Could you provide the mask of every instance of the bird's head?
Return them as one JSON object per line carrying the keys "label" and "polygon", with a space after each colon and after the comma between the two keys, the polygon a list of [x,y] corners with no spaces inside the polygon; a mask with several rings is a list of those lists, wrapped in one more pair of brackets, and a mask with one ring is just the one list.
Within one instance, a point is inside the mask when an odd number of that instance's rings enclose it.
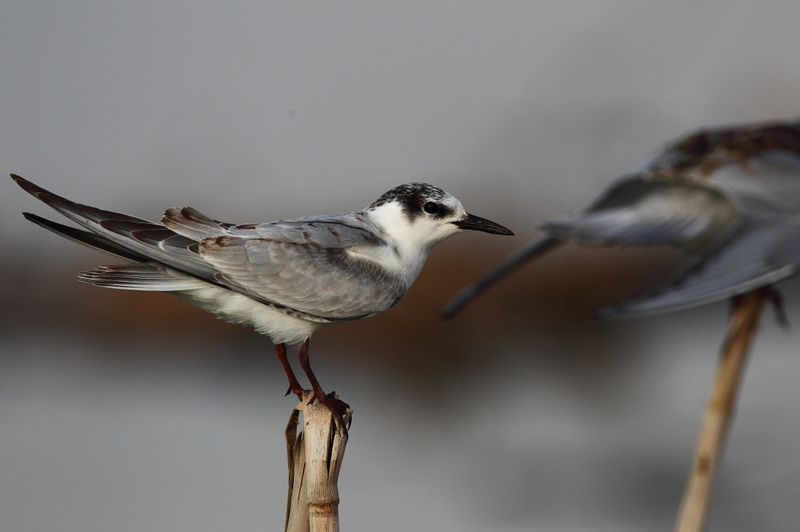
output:
{"label": "bird's head", "polygon": [[366,211],[371,219],[383,230],[386,235],[400,245],[413,247],[420,250],[428,251],[434,246],[454,234],[465,231],[480,231],[493,234],[514,235],[510,230],[492,221],[467,213],[460,201],[440,188],[424,183],[415,182],[398,186],[385,193],[368,207]]}

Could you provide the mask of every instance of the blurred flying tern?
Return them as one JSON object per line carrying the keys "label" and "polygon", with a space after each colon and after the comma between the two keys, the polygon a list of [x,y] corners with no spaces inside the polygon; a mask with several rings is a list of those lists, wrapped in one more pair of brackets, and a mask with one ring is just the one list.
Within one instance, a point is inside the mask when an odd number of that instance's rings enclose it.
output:
{"label": "blurred flying tern", "polygon": [[217,315],[228,322],[251,326],[270,337],[289,379],[289,390],[302,398],[303,391],[286,357],[286,344],[300,347],[299,360],[312,385],[315,398],[330,408],[342,430],[346,430],[340,412],[347,405],[324,393],[309,364],[308,351],[310,335],[323,325],[356,321],[383,312],[398,304],[419,274],[432,248],[454,234],[470,230],[502,235],[514,234],[497,223],[467,213],[455,196],[426,183],[409,183],[389,190],[364,210],[334,215],[299,218],[267,223],[236,225],[218,222],[189,207],[168,209],[159,223],[78,204],[45,190],[14,174],[10,175],[19,186],[85,229],[72,228],[25,212],[24,217],[65,238],[128,261],[134,264],[101,267],[79,275],[79,280],[98,286],[121,289],[166,292]]}
{"label": "blurred flying tern", "polygon": [[666,245],[681,249],[694,257],[691,265],[669,282],[653,291],[601,310],[598,318],[657,313],[682,309],[722,300],[782,280],[795,274],[800,266],[800,121],[706,129],[697,131],[669,144],[664,150],[616,181],[590,206],[575,215],[550,219],[543,223],[545,235],[529,243],[452,299],[443,310],[444,318],[450,318],[482,292],[526,262],[536,259],[567,240],[583,244],[627,246]]}

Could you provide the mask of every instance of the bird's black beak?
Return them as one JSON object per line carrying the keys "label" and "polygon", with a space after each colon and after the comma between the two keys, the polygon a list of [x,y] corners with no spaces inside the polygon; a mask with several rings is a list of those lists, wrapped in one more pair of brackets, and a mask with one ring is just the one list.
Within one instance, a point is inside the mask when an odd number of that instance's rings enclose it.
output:
{"label": "bird's black beak", "polygon": [[465,230],[472,230],[501,235],[515,235],[512,231],[499,224],[484,218],[467,213],[467,217],[461,220],[450,222],[458,227]]}

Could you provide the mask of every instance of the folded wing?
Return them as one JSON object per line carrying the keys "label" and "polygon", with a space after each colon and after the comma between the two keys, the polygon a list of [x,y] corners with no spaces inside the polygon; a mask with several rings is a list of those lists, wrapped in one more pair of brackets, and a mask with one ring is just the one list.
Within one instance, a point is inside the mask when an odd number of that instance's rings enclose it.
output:
{"label": "folded wing", "polygon": [[408,288],[403,277],[382,267],[375,261],[352,251],[380,244],[374,233],[365,229],[366,222],[356,212],[309,221],[305,219],[250,226],[234,226],[229,229],[228,236],[206,239],[200,242],[198,251],[202,258],[217,270],[216,280],[232,289],[326,318],[358,319],[386,310],[400,301]]}

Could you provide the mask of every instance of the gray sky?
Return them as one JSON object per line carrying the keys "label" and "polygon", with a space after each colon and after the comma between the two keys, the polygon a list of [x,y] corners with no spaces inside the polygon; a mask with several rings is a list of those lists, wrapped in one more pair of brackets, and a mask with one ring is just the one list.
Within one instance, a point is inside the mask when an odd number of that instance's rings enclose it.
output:
{"label": "gray sky", "polygon": [[[661,2],[572,0],[556,2],[290,2],[118,2],[4,2],[0,8],[0,69],[3,81],[0,93],[0,156],[5,172],[14,172],[80,201],[155,218],[168,206],[190,204],[220,219],[244,222],[357,209],[394,185],[418,179],[438,183],[462,199],[471,211],[532,221],[563,210],[578,208],[608,181],[672,137],[700,125],[794,116],[800,108],[800,5],[795,2]],[[0,198],[0,215],[7,239],[31,234],[16,212],[35,208],[8,181]]]}

